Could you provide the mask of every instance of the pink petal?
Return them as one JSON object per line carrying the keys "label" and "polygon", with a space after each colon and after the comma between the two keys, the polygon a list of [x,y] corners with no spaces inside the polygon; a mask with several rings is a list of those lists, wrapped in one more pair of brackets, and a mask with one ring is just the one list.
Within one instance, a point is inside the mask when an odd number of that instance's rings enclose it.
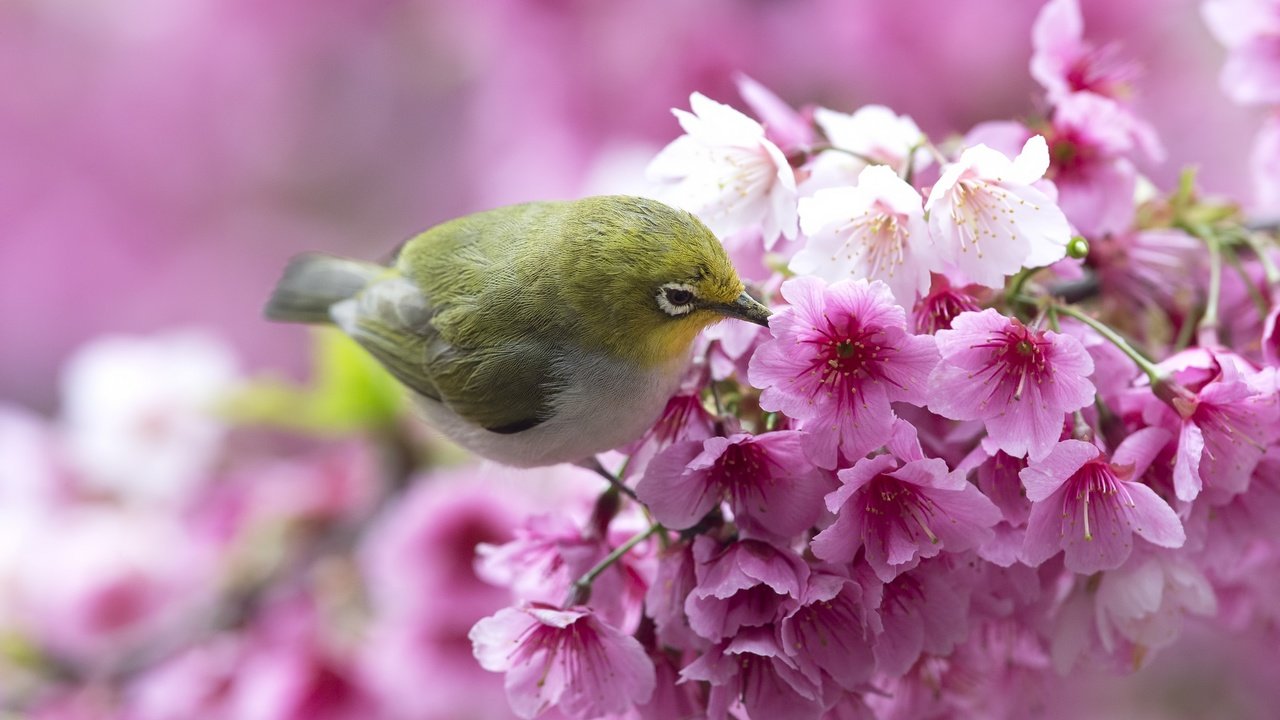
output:
{"label": "pink petal", "polygon": [[1160,427],[1148,427],[1134,432],[1123,440],[1112,455],[1112,465],[1117,467],[1132,466],[1132,472],[1130,479],[1135,480],[1143,476],[1154,460],[1172,438],[1172,434]]}
{"label": "pink petal", "polygon": [[978,549],[979,557],[998,566],[1005,568],[1011,567],[1019,558],[1023,550],[1026,528],[1015,527],[1007,522],[1001,522],[993,527],[993,536]]}
{"label": "pink petal", "polygon": [[991,527],[1001,520],[1002,515],[997,507],[974,486],[968,484],[960,491],[942,490],[926,491],[930,497],[935,499],[945,516],[930,524],[931,529],[941,541],[944,549],[950,552],[957,552],[978,547],[989,540],[992,535]]}
{"label": "pink petal", "polygon": [[1044,500],[1033,505],[1028,521],[1020,558],[1023,563],[1033,567],[1038,566],[1061,550],[1063,541],[1063,515],[1064,491],[1060,486],[1055,492]]}
{"label": "pink petal", "polygon": [[1099,456],[1100,452],[1094,445],[1077,440],[1065,440],[1057,444],[1044,458],[1033,462],[1019,473],[1021,479],[1027,491],[1027,498],[1033,502],[1040,502],[1054,493],[1087,462]]}
{"label": "pink petal", "polygon": [[1133,531],[1151,543],[1159,546],[1172,548],[1181,547],[1185,541],[1185,533],[1181,522],[1170,506],[1147,486],[1136,483],[1124,483],[1133,503],[1129,513]]}
{"label": "pink petal", "polygon": [[789,551],[777,548],[765,542],[745,540],[738,543],[738,561],[743,572],[747,575],[770,587],[775,593],[787,595],[797,599],[801,597],[804,582],[808,574],[807,566]]}
{"label": "pink petal", "polygon": [[1198,496],[1202,488],[1199,466],[1204,451],[1205,441],[1202,431],[1194,422],[1184,421],[1182,424],[1174,466],[1173,479],[1177,498],[1185,502],[1190,502]]}
{"label": "pink petal", "polygon": [[853,467],[839,471],[838,477],[843,486],[826,496],[826,504],[829,511],[833,513],[838,513],[842,507],[857,490],[863,487],[877,476],[896,467],[897,463],[892,455],[879,455],[872,458],[860,460]]}
{"label": "pink petal", "polygon": [[740,95],[761,120],[765,126],[767,136],[784,149],[811,145],[813,139],[813,131],[811,123],[807,122],[802,116],[770,90],[745,74],[738,74],[735,80]]}
{"label": "pink petal", "polygon": [[842,564],[851,562],[862,543],[863,521],[861,513],[851,511],[840,514],[833,523],[813,538],[810,542],[810,547],[815,556],[832,563]]}
{"label": "pink petal", "polygon": [[[1008,398],[992,395],[996,390],[987,378],[976,379],[975,371],[958,365],[944,362],[932,372],[929,381],[930,388],[928,410],[953,420],[978,420],[986,417],[990,407],[1004,405]],[[948,331],[941,330],[938,335]]]}
{"label": "pink petal", "polygon": [[1011,398],[1002,414],[986,418],[985,422],[991,441],[1007,454],[1016,457],[1026,456],[1032,460],[1041,458],[1050,452],[1062,435],[1066,413],[1060,407],[1043,400],[1041,396],[1042,386],[1028,381],[1020,398]]}
{"label": "pink petal", "polygon": [[921,407],[926,404],[931,373],[938,364],[939,357],[934,337],[929,335],[908,335],[903,332],[901,339],[901,344],[888,360],[881,364],[881,370],[893,388],[889,392],[892,400],[908,402]]}
{"label": "pink petal", "polygon": [[525,662],[516,665],[509,670],[504,681],[504,685],[509,705],[512,711],[516,716],[525,720],[529,720],[547,711],[560,700],[566,685],[566,680],[562,665],[553,661],[543,663]]}
{"label": "pink petal", "polygon": [[[811,663],[827,673],[842,687],[848,690],[856,690],[872,676],[875,661],[870,635],[866,631],[858,608],[853,598],[854,590],[846,590],[833,598],[824,602],[799,608],[782,623],[781,636],[784,646],[802,663]],[[857,588],[852,582],[845,580],[848,586]]]}
{"label": "pink petal", "polygon": [[830,484],[822,476],[812,472],[804,472],[802,466],[788,473],[784,470],[779,470],[779,476],[759,482],[757,501],[747,508],[734,505],[735,518],[741,528],[747,533],[759,533],[779,538],[789,538],[813,526],[822,513],[824,497],[830,489]]}
{"label": "pink petal", "polygon": [[[840,435],[837,429],[833,428],[820,419],[811,423],[807,422],[801,426],[802,434],[802,446],[808,459],[817,467],[829,470],[836,468],[840,463]],[[761,403],[763,408],[764,394],[761,395]]]}
{"label": "pink petal", "polygon": [[650,510],[657,521],[670,528],[679,530],[692,527],[715,506],[720,499],[720,488],[711,486],[707,472],[686,472],[686,467],[702,452],[703,443],[698,440],[674,444],[658,455],[649,463],[644,476],[634,488],[638,497]]}
{"label": "pink petal", "polygon": [[626,712],[634,705],[646,703],[652,695],[655,683],[654,665],[636,639],[594,620],[592,624],[598,634],[597,642],[589,647],[576,665],[571,684],[561,696],[559,709],[571,718],[585,719]]}
{"label": "pink petal", "polygon": [[913,665],[923,649],[925,632],[924,625],[920,617],[912,613],[906,611],[882,615],[884,631],[876,637],[874,651],[878,671],[890,676],[902,675]]}
{"label": "pink petal", "polygon": [[473,626],[468,635],[473,647],[473,653],[480,665],[486,670],[493,672],[503,672],[511,668],[511,657],[514,644],[530,628],[539,623],[527,613],[515,608],[504,608],[494,615],[480,620]]}
{"label": "pink petal", "polygon": [[1117,568],[1130,556],[1133,544],[1133,533],[1124,508],[1118,495],[1108,496],[1092,493],[1087,508],[1089,523],[1085,522],[1086,505],[1083,501],[1067,498],[1067,518],[1062,521],[1064,564],[1071,571],[1082,574],[1091,574],[1095,572]]}
{"label": "pink petal", "polygon": [[[884,387],[881,383],[863,383],[860,399],[855,399],[852,404],[852,417],[839,414],[837,406],[832,406],[814,418],[814,422],[840,428],[840,453],[845,459],[856,460],[879,448],[890,439],[897,416],[893,412]],[[828,466],[819,463],[823,468]]]}

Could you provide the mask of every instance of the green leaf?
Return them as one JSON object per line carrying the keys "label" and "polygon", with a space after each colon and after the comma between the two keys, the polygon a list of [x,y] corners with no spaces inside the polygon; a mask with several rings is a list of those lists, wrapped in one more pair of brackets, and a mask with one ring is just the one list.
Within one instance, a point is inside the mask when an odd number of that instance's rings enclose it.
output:
{"label": "green leaf", "polygon": [[394,424],[400,415],[405,401],[403,389],[378,363],[352,340],[337,330],[325,328],[315,331],[313,382],[303,386],[275,378],[263,378],[251,381],[232,396],[222,407],[222,415],[239,424],[268,426],[324,435],[342,435],[364,430],[384,429]]}

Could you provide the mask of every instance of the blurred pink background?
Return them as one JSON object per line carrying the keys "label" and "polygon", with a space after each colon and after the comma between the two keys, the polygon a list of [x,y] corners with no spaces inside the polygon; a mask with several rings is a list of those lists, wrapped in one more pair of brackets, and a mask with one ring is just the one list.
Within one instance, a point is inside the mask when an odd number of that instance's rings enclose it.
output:
{"label": "blurred pink background", "polygon": [[[685,105],[692,90],[741,106],[732,85],[734,73],[746,72],[795,104],[818,103],[846,111],[874,101],[911,115],[930,133],[962,132],[978,121],[1033,113],[1037,92],[1028,73],[1029,29],[1040,3],[1006,0],[972,2],[839,0],[492,0],[10,0],[0,10],[0,205],[0,396],[47,412],[55,406],[57,369],[72,347],[100,333],[200,325],[227,335],[253,366],[298,370],[307,347],[301,330],[261,322],[259,307],[287,256],[308,248],[379,258],[412,233],[458,214],[505,203],[636,186],[647,157],[678,133],[668,108]],[[1224,100],[1216,80],[1223,55],[1190,0],[1083,1],[1090,40],[1124,39],[1123,54],[1145,66],[1135,107],[1153,121],[1170,150],[1168,163],[1146,170],[1163,185],[1185,164],[1198,164],[1206,189],[1245,195],[1247,154],[1259,117]]]}

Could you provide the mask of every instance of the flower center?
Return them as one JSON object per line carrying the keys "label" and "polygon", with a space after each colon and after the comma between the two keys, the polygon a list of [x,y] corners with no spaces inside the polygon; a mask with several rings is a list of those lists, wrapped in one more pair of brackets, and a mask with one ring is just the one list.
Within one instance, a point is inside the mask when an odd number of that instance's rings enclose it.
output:
{"label": "flower center", "polygon": [[1050,344],[1042,331],[1030,329],[1014,318],[1009,326],[993,333],[986,342],[977,344],[973,348],[986,348],[991,350],[984,372],[990,372],[1002,388],[1011,391],[1013,399],[1019,399],[1028,381],[1040,384],[1050,381],[1052,373],[1048,366],[1047,349]]}
{"label": "flower center", "polygon": [[971,296],[946,288],[932,293],[922,301],[916,313],[916,332],[921,333],[933,334],[940,329],[949,329],[954,318],[965,311],[977,311],[978,306]]}
{"label": "flower center", "polygon": [[729,445],[717,460],[711,471],[711,481],[720,487],[731,492],[738,499],[746,499],[758,486],[758,482],[766,473],[768,461],[767,455],[762,448],[748,442]]}
{"label": "flower center", "polygon": [[[979,259],[984,256],[980,242],[983,236],[992,240],[1002,236],[1014,241],[1018,238],[1017,226],[1013,218],[1019,207],[1028,203],[1000,185],[973,177],[958,181],[953,192],[954,202],[950,210],[950,217],[957,230],[962,252],[967,252],[971,247]],[[1039,210],[1039,206],[1029,205],[1033,210]]]}
{"label": "flower center", "polygon": [[872,525],[876,520],[882,523],[895,522],[903,526],[911,535],[916,534],[909,526],[917,526],[933,544],[940,542],[928,523],[934,513],[924,497],[916,495],[907,484],[882,474],[873,479],[866,487],[863,509]]}
{"label": "flower center", "polygon": [[1073,477],[1074,493],[1067,493],[1065,498],[1068,502],[1073,499],[1082,507],[1083,528],[1083,536],[1086,541],[1092,541],[1093,535],[1090,518],[1090,507],[1091,501],[1114,504],[1113,497],[1120,493],[1124,496],[1120,499],[1130,505],[1133,505],[1112,467],[1106,462],[1099,460],[1090,460]]}
{"label": "flower center", "polygon": [[898,214],[874,206],[840,228],[840,232],[847,234],[843,247],[849,260],[861,255],[864,267],[853,266],[854,274],[863,272],[870,277],[892,277],[896,268],[904,263],[906,243],[909,237],[909,230],[899,222]]}

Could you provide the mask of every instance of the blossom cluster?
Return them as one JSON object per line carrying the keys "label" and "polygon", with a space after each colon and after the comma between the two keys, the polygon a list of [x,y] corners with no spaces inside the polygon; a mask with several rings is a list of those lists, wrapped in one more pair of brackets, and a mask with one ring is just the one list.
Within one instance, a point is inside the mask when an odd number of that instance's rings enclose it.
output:
{"label": "blossom cluster", "polygon": [[697,93],[675,114],[682,131],[648,166],[658,196],[692,211],[722,238],[734,261],[775,310],[767,329],[728,324],[710,332],[682,389],[650,432],[613,464],[615,485],[577,528],[537,517],[510,544],[481,547],[481,572],[513,590],[514,603],[471,629],[474,652],[484,668],[503,673],[511,708],[525,719],[554,709],[569,718],[868,718],[1049,715],[1038,692],[1056,677],[1091,670],[1131,673],[1177,639],[1186,618],[1232,632],[1272,624],[1265,575],[1280,570],[1280,552],[1266,536],[1280,509],[1272,500],[1280,475],[1279,248],[1232,204],[1200,198],[1191,175],[1163,194],[1139,170],[1164,157],[1159,138],[1130,102],[1138,72],[1118,48],[1090,45],[1075,0],[1051,0],[1034,25],[1031,73],[1044,89],[1042,116],[979,124],[963,137],[934,142],[912,120],[885,107],[794,109],[747,77],[740,92],[756,118]]}

